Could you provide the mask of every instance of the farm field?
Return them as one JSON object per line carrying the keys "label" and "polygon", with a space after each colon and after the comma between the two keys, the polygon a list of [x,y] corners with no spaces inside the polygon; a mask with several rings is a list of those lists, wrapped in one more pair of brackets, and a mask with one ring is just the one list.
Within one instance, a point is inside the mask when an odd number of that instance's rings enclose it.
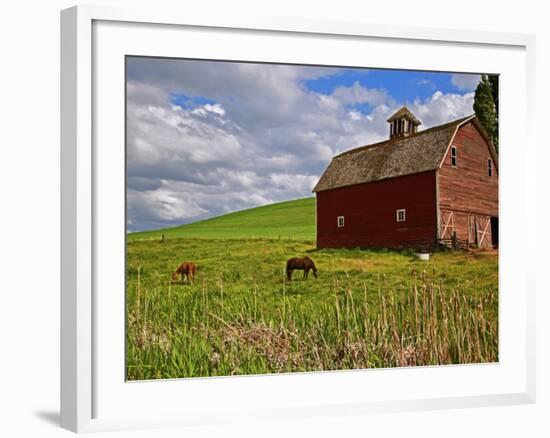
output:
{"label": "farm field", "polygon": [[[236,230],[220,227],[214,230],[188,226],[186,234],[199,233],[194,237],[175,237],[166,230],[164,243],[159,237],[162,232],[129,234],[127,249],[127,379],[133,380],[283,372],[486,362],[498,361],[498,253],[444,251],[433,254],[429,262],[417,261],[409,252],[352,250],[315,250],[313,239],[291,239],[270,235],[259,238],[237,238],[238,233],[258,228],[258,222],[250,221],[245,211],[233,218],[254,225]],[[319,268],[319,279],[302,280],[301,271],[295,271],[292,283],[285,280],[284,269],[288,257],[309,255]],[[171,284],[170,273],[184,260],[197,262],[198,270],[194,284]],[[313,224],[303,221],[295,229],[308,230]]]}
{"label": "farm field", "polygon": [[254,237],[313,240],[315,236],[315,198],[311,197],[277,203],[235,212],[190,224],[165,229],[133,233],[129,234],[129,240],[155,237],[159,237],[164,234],[166,238],[182,237],[197,238],[235,238]]}

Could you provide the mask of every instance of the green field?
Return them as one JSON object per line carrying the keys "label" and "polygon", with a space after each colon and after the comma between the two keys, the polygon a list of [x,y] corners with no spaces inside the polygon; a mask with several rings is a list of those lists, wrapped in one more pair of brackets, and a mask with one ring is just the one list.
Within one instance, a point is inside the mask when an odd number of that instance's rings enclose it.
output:
{"label": "green field", "polygon": [[176,237],[197,238],[233,238],[254,237],[314,240],[315,236],[315,198],[305,198],[296,200],[283,202],[240,211],[193,223],[176,227],[159,230],[141,232],[129,234],[130,239],[137,239],[161,236],[163,234],[168,238]]}
{"label": "green field", "polygon": [[[460,251],[444,251],[433,254],[429,262],[417,261],[408,251],[327,249],[316,250],[313,242],[312,199],[258,208],[174,229],[129,235],[127,251],[127,378],[131,380],[302,371],[465,363],[493,362],[498,360],[498,255],[494,253],[468,253]],[[290,283],[284,277],[285,262],[289,257],[309,255],[319,268],[319,278],[303,281],[298,270]],[[171,284],[170,274],[181,261],[194,261],[199,267],[194,284]],[[285,223],[285,231],[295,230],[290,239],[272,229],[281,218],[288,219],[289,210],[296,207],[307,220]],[[230,223],[237,224],[238,229],[228,227]]]}

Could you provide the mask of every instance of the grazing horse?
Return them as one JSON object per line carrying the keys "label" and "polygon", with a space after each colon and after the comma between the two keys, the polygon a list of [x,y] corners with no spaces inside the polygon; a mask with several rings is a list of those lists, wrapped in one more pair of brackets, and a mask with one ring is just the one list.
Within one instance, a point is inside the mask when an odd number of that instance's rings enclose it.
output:
{"label": "grazing horse", "polygon": [[287,261],[286,268],[287,277],[288,281],[292,281],[292,272],[295,270],[303,270],[304,272],[303,279],[307,280],[310,269],[313,271],[313,275],[317,278],[317,269],[313,261],[310,257],[307,256],[302,258],[292,258]]}
{"label": "grazing horse", "polygon": [[178,275],[181,275],[181,281],[183,285],[183,280],[184,274],[186,275],[188,284],[192,284],[193,283],[197,266],[192,262],[182,262],[178,267],[172,274],[172,284],[176,283]]}

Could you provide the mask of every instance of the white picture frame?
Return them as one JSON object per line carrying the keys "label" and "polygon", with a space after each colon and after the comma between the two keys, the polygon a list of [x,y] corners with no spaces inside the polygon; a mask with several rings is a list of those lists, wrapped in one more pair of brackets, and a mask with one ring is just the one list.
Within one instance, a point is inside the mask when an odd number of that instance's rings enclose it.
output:
{"label": "white picture frame", "polygon": [[[526,165],[525,156],[536,156],[531,122],[534,118],[534,36],[526,35],[334,22],[314,22],[303,19],[244,18],[229,22],[222,17],[192,15],[179,11],[121,9],[105,7],[80,6],[61,11],[61,426],[77,432],[226,422],[238,418],[303,417],[446,408],[528,403],[535,401],[534,272],[528,256],[520,262],[513,255],[518,249],[524,254],[535,254],[532,234],[520,239],[513,234],[523,226],[535,230],[534,168]],[[198,44],[190,55],[208,58],[300,62],[300,53],[289,50],[289,43],[308,50],[306,63],[348,64],[336,47],[371,45],[378,60],[371,67],[403,68],[502,73],[501,156],[499,165],[501,184],[501,245],[500,266],[515,268],[501,272],[500,342],[502,354],[499,364],[449,367],[420,367],[413,370],[362,370],[347,372],[312,373],[144,382],[123,382],[124,351],[120,351],[120,339],[124,337],[123,314],[119,312],[125,289],[120,287],[121,239],[125,230],[120,218],[120,192],[114,189],[110,195],[105,187],[120,187],[122,149],[120,101],[116,100],[125,84],[120,74],[120,54],[181,55],[163,39],[173,32],[206,40],[229,36],[243,43],[250,42],[250,49],[211,49],[216,45]],[[432,379],[437,383],[455,380],[454,385],[423,390],[413,385]],[[409,49],[402,57],[390,60],[376,44],[390,49]],[[97,298],[111,282],[114,287],[114,302]],[[108,138],[116,145],[97,155],[97,147]],[[477,53],[476,57],[453,60],[447,53]],[[156,401],[145,405],[140,413],[130,400]],[[284,395],[290,388],[298,394],[293,404]],[[102,69],[111,58],[115,60],[107,78]],[[433,58],[414,56],[415,50],[434,54]],[[522,150],[506,147],[522,138]],[[114,103],[115,113],[106,115],[105,105]],[[369,392],[348,391],[368,384]],[[487,55],[498,69],[487,68]],[[110,216],[104,216],[109,206],[117,211]],[[110,264],[118,265],[113,272],[103,268]],[[269,41],[270,45],[253,43],[255,39]],[[224,409],[222,404],[231,399],[231,409]],[[269,402],[260,395],[270,392]],[[479,391],[468,385],[478,382]],[[531,208],[517,208],[519,202]],[[104,333],[115,333],[110,340]],[[363,59],[356,64],[366,66]],[[128,410],[121,408],[128,401]]]}

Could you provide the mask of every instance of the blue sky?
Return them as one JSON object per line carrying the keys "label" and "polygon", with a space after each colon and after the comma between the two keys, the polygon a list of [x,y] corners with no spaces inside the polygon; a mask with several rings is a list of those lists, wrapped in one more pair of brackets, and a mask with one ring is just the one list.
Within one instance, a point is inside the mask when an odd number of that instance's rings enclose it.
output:
{"label": "blue sky", "polygon": [[311,190],[334,155],[348,149],[386,139],[388,134],[387,118],[407,100],[407,105],[422,122],[421,130],[473,113],[473,92],[480,75],[365,69],[131,57],[127,61],[127,226],[130,231],[166,227],[195,221],[229,212],[285,200],[312,196]]}
{"label": "blue sky", "polygon": [[170,103],[181,107],[186,109],[190,109],[194,108],[208,104],[215,104],[215,101],[206,97],[200,96],[187,96],[184,94],[175,92],[170,94]]}
{"label": "blue sky", "polygon": [[304,85],[307,89],[327,95],[332,93],[338,86],[350,86],[357,82],[362,86],[370,88],[385,89],[398,102],[402,103],[406,100],[410,102],[418,98],[425,99],[429,97],[438,90],[444,93],[460,93],[465,91],[452,83],[452,73],[441,73],[397,70],[375,69],[345,69],[335,74],[306,81]]}

